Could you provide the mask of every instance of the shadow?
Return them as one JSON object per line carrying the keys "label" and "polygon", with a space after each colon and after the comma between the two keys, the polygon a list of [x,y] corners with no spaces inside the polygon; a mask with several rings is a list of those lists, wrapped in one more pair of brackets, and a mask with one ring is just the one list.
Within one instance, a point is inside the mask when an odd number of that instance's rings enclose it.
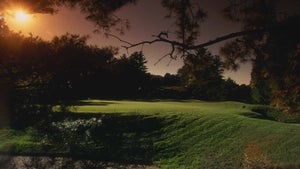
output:
{"label": "shadow", "polygon": [[[132,99],[129,101],[134,101],[149,102],[179,102],[183,103],[187,102],[191,102],[191,100],[179,99]],[[196,100],[199,101],[201,100]]]}
{"label": "shadow", "polygon": [[276,118],[276,114],[278,117],[278,110],[273,109],[268,107],[262,106],[257,106],[259,107],[254,107],[250,110],[253,112],[249,112],[241,113],[239,114],[241,115],[252,118],[261,119],[265,120],[278,121]]}
{"label": "shadow", "polygon": [[[50,148],[48,145],[46,156],[51,156],[51,152],[57,153],[56,149],[63,151],[61,155],[68,157],[80,159],[96,160],[135,164],[151,164],[157,153],[154,147],[154,141],[158,139],[161,134],[161,128],[166,124],[165,119],[151,116],[140,115],[109,114],[81,113],[68,113],[56,118],[58,123],[63,123],[67,121],[75,121],[79,119],[82,120],[87,119],[86,123],[91,123],[87,120],[94,118],[101,119],[101,124],[90,128],[77,127],[76,130],[65,128],[66,131],[59,131],[56,127],[51,126],[41,131],[43,135],[47,135],[50,144]],[[71,134],[68,130],[72,131]],[[40,156],[44,154],[39,154]]]}
{"label": "shadow", "polygon": [[245,112],[243,113],[239,113],[240,115],[245,116],[251,118],[264,119],[269,120],[271,119],[267,119],[269,118],[264,115],[256,112]]}
{"label": "shadow", "polygon": [[[81,168],[93,169],[110,168],[134,168],[145,169],[147,168],[158,169],[158,167],[151,165],[152,166],[147,165],[135,164],[126,164],[111,162],[106,162],[95,160],[88,160],[76,159],[65,157],[45,157],[23,156],[14,156],[16,157],[12,157],[0,166],[2,168],[8,169],[25,168],[35,168],[40,169],[45,168],[43,169],[50,168],[62,169]],[[1,157],[0,155],[0,159],[1,161]]]}
{"label": "shadow", "polygon": [[71,105],[78,106],[90,106],[88,105],[93,106],[107,106],[113,104],[119,104],[115,102],[110,102],[104,101],[106,102],[100,101],[96,101],[98,102],[92,101],[78,101],[74,103]]}
{"label": "shadow", "polygon": [[3,166],[4,166],[8,163],[9,163],[12,158],[13,157],[11,157],[7,155],[0,155],[0,167]]}

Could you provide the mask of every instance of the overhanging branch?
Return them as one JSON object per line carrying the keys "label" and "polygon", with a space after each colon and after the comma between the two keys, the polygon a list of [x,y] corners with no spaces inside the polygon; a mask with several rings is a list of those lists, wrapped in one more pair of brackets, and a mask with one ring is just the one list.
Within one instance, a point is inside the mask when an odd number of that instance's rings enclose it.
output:
{"label": "overhanging branch", "polygon": [[265,31],[265,29],[260,29],[258,30],[250,30],[237,32],[228,34],[217,38],[213,40],[211,40],[207,42],[196,45],[190,46],[186,48],[188,49],[196,49],[206,47],[220,42],[234,38],[236,38],[242,36],[248,35],[256,33],[261,33]]}
{"label": "overhanging branch", "polygon": [[[159,63],[160,61],[169,56],[172,59],[176,59],[176,56],[174,55],[175,51],[176,48],[182,50],[183,50],[188,53],[190,53],[194,50],[195,50],[209,46],[213,45],[220,42],[239,37],[247,35],[249,35],[257,33],[262,33],[266,31],[266,29],[257,29],[255,30],[251,30],[236,32],[221,36],[209,41],[195,45],[187,45],[181,42],[180,42],[173,40],[168,39],[168,33],[166,32],[162,32],[157,35],[153,35],[154,39],[153,40],[149,40],[143,41],[136,43],[131,43],[125,40],[124,40],[117,36],[112,34],[107,34],[107,36],[110,36],[116,39],[125,44],[125,45],[121,46],[127,50],[127,51],[132,48],[143,45],[148,44],[152,45],[151,44],[159,42],[169,44],[171,48],[169,53],[166,54],[161,57],[160,58],[155,64]],[[184,53],[183,55],[180,57],[184,57]]]}
{"label": "overhanging branch", "polygon": [[156,37],[152,40],[149,40],[143,41],[136,43],[131,43],[118,37],[118,36],[111,34],[106,34],[116,39],[125,44],[125,45],[121,46],[127,50],[141,45],[147,44],[151,44],[159,42],[169,44],[171,47],[171,51],[167,54],[163,56],[160,60],[166,57],[166,56],[170,56],[170,58],[175,58],[174,56],[175,48],[183,49],[187,51],[195,50],[201,48],[202,48],[213,45],[220,42],[231,39],[247,35],[249,35],[257,33],[262,33],[266,31],[266,29],[258,29],[254,30],[249,30],[232,33],[218,37],[215,39],[208,41],[207,42],[195,45],[187,45],[181,42],[180,42],[173,40],[168,39],[168,35],[166,32],[162,32],[159,34],[152,37]]}

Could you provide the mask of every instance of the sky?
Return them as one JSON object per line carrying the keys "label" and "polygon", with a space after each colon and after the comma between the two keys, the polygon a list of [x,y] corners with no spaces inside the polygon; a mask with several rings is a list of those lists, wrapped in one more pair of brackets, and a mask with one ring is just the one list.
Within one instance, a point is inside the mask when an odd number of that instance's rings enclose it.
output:
{"label": "sky", "polygon": [[[17,22],[15,18],[7,16],[6,21],[8,25],[12,30],[28,35],[30,32],[35,36],[39,36],[46,40],[50,40],[55,36],[59,36],[67,32],[70,33],[90,36],[89,43],[101,47],[110,46],[120,47],[120,54],[125,54],[129,55],[134,52],[142,50],[148,62],[147,65],[149,73],[163,75],[166,73],[176,74],[177,70],[183,65],[182,59],[171,60],[166,58],[158,63],[157,62],[160,58],[170,51],[170,46],[162,43],[155,44],[136,47],[127,51],[121,47],[123,44],[118,40],[111,37],[109,38],[105,37],[103,33],[94,33],[95,28],[94,24],[86,20],[85,19],[83,14],[76,8],[73,9],[61,8],[59,12],[53,15],[47,14],[35,14],[30,16],[30,20],[25,23]],[[121,38],[131,43],[138,42],[145,40],[151,40],[153,35],[156,35],[163,31],[169,30],[175,27],[170,20],[165,20],[166,10],[161,7],[160,0],[140,0],[137,4],[128,5],[124,7],[115,14],[123,18],[129,19],[131,27],[125,33]],[[208,14],[207,20],[201,25],[200,30],[201,34],[198,43],[204,42],[229,33],[235,32],[240,30],[240,25],[231,22],[222,18],[220,13],[226,2],[222,0],[199,0],[202,7]],[[238,72],[228,71],[224,73],[225,78],[230,77],[238,83],[241,84],[249,84],[250,80],[251,64],[242,65]],[[208,47],[208,49],[214,54],[219,54],[219,48],[225,42]],[[114,34],[118,33],[112,32]]]}

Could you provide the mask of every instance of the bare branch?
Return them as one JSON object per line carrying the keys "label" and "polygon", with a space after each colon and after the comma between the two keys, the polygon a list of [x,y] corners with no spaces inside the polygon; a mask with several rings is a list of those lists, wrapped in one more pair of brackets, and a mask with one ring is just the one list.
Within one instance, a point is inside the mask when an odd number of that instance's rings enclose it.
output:
{"label": "bare branch", "polygon": [[106,34],[111,37],[115,38],[121,42],[125,44],[121,47],[125,48],[128,52],[128,49],[147,44],[151,44],[159,42],[165,43],[171,45],[172,48],[170,52],[159,59],[159,60],[156,64],[160,61],[167,56],[170,56],[171,59],[175,59],[177,57],[174,57],[175,48],[183,49],[186,51],[190,50],[194,50],[205,47],[210,46],[223,41],[239,37],[256,33],[261,33],[267,30],[264,29],[259,29],[255,30],[249,30],[232,33],[231,33],[203,43],[195,45],[187,45],[181,42],[180,42],[173,40],[168,39],[168,33],[166,32],[162,32],[157,35],[153,35],[154,39],[152,40],[143,41],[136,43],[131,43],[122,39],[115,35],[111,34]]}
{"label": "bare branch", "polygon": [[130,43],[129,42],[122,39],[115,35],[108,33],[107,32],[106,36],[110,36],[119,40],[119,41],[128,45],[134,45]]}
{"label": "bare branch", "polygon": [[144,41],[134,44],[129,45],[131,46],[125,46],[126,49],[132,48],[138,46],[146,44],[152,44],[158,42],[160,42],[160,39],[153,39],[155,40],[148,41]]}
{"label": "bare branch", "polygon": [[172,59],[172,60],[176,58],[175,56],[174,58],[175,46],[171,44],[171,46],[172,48],[170,53],[168,53],[160,58],[159,59],[158,61],[153,64],[156,65],[160,62],[165,58],[168,56]]}
{"label": "bare branch", "polygon": [[191,46],[188,46],[185,48],[190,49],[194,49],[201,48],[205,47],[210,46],[217,43],[230,39],[246,35],[248,35],[256,33],[261,33],[265,31],[265,29],[259,29],[257,30],[249,30],[243,31],[232,33],[222,36],[210,41],[200,44]]}
{"label": "bare branch", "polygon": [[156,65],[168,56],[171,55],[169,53],[159,58],[158,61],[157,61],[153,64]]}

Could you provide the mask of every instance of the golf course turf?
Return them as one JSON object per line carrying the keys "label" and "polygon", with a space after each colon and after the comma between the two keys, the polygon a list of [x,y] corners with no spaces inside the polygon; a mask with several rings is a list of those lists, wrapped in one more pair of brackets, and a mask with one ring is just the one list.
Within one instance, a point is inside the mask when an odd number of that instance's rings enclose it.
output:
{"label": "golf course turf", "polygon": [[33,155],[60,156],[89,159],[102,161],[153,165],[163,168],[253,168],[257,167],[264,168],[300,168],[300,126],[296,124],[278,122],[262,118],[258,113],[251,111],[258,105],[253,105],[236,102],[209,102],[193,100],[160,100],[142,101],[120,100],[82,100],[75,103],[71,109],[71,113],[67,113],[50,123],[49,133],[42,133],[37,129],[29,128],[21,131],[12,129],[0,130],[0,150],[2,154],[23,155]]}

